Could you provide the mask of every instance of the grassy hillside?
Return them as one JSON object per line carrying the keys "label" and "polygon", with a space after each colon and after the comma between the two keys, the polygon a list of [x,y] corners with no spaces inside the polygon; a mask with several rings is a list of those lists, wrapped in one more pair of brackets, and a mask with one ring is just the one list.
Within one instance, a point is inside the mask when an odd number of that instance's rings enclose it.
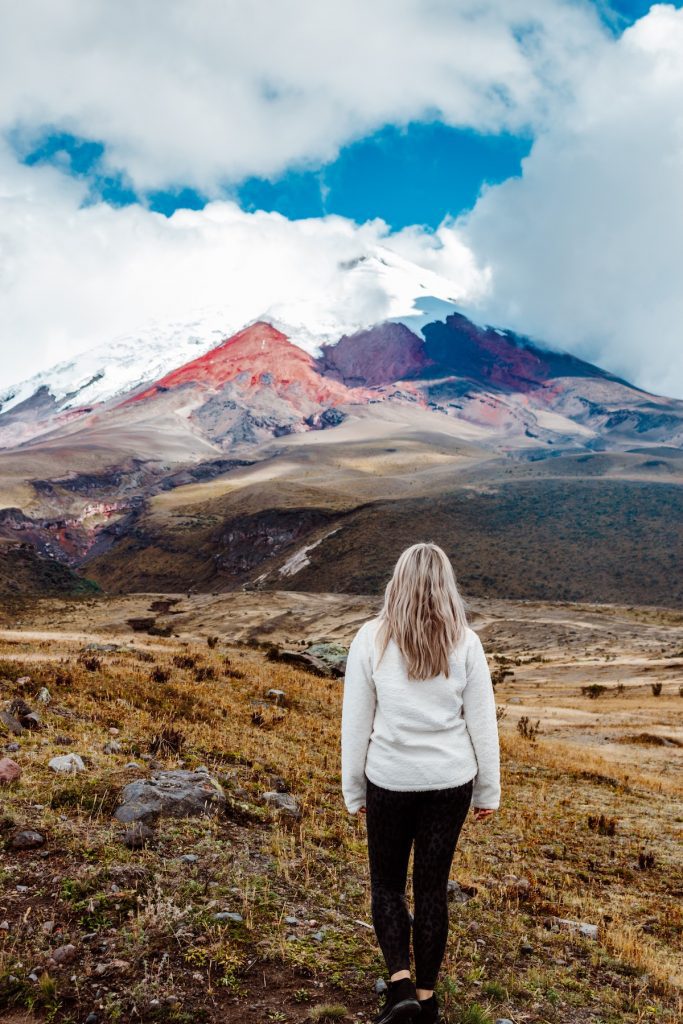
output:
{"label": "grassy hillside", "polygon": [[[453,561],[465,590],[474,596],[520,599],[590,601],[675,606],[683,602],[683,584],[676,568],[683,560],[683,490],[676,484],[614,479],[538,479],[506,482],[502,479],[453,488],[446,494],[363,503],[354,508],[292,503],[292,486],[287,487],[278,506],[254,508],[252,493],[186,506],[180,511],[144,516],[129,534],[85,567],[86,572],[110,590],[230,590],[257,581],[258,587],[327,592],[373,593],[381,590],[401,549],[419,539],[441,543]],[[306,553],[308,564],[292,575],[279,573],[281,568],[295,552],[318,541],[318,545]]]}
{"label": "grassy hillside", "polygon": [[[40,685],[49,687],[53,701],[40,710],[45,726],[18,739],[23,779],[3,792],[2,832],[5,843],[0,881],[0,1012],[32,1008],[46,1020],[76,1023],[94,1012],[98,1021],[263,1022],[346,1020],[375,1013],[374,980],[384,974],[370,928],[363,823],[347,815],[340,799],[338,742],[341,685],[264,659],[259,650],[226,640],[120,637],[110,650],[82,650],[73,635],[13,635],[0,641],[2,702],[21,696],[32,703]],[[681,941],[680,783],[607,763],[592,751],[523,736],[501,717],[504,797],[501,811],[487,823],[466,822],[452,873],[462,891],[452,900],[450,937],[441,990],[450,1024],[486,1024],[498,1016],[546,1024],[634,1024],[648,1018],[667,1024],[680,1019]],[[147,848],[133,851],[121,844],[122,828],[111,817],[123,785],[157,765],[169,769],[181,763],[190,769],[204,764],[222,782],[228,799],[226,812],[215,819],[161,819]],[[300,804],[300,819],[281,817],[261,799],[273,789],[287,789]],[[80,752],[87,770],[77,775],[55,776],[46,765],[53,754]],[[37,829],[46,840],[39,850],[11,850],[12,837],[23,828]],[[597,940],[556,925],[556,917],[598,925]],[[512,643],[489,644],[495,665],[517,657]],[[262,700],[271,686],[286,691],[286,708]],[[69,961],[55,965],[50,954],[68,944],[76,948]],[[240,913],[242,921],[214,920],[219,912]],[[120,750],[104,753],[115,729]]]}
{"label": "grassy hillside", "polygon": [[55,560],[40,557],[31,546],[15,543],[6,543],[0,540],[0,601],[22,600],[28,597],[33,598],[39,596],[92,594],[99,589],[95,582],[77,575],[72,569]]}

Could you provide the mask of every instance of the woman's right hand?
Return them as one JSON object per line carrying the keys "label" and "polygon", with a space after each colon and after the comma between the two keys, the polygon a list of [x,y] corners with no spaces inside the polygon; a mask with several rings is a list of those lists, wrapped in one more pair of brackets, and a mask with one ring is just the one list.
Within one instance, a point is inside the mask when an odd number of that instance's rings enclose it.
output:
{"label": "woman's right hand", "polygon": [[475,821],[483,820],[495,813],[495,809],[485,808],[478,808],[476,806],[473,810],[473,816]]}

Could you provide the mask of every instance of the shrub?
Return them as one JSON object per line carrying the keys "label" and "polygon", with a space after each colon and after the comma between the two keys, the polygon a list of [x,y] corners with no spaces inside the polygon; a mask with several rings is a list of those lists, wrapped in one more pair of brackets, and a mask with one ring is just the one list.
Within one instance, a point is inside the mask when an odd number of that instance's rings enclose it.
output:
{"label": "shrub", "polygon": [[532,723],[528,716],[522,716],[517,724],[517,728],[520,735],[534,743],[540,730],[540,720],[537,720],[535,724]]}

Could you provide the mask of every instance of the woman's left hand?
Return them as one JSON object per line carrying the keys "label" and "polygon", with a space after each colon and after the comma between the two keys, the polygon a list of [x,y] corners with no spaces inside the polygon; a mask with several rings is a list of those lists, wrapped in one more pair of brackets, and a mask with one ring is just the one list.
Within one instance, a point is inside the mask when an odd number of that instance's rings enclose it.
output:
{"label": "woman's left hand", "polygon": [[473,810],[473,816],[475,821],[482,820],[494,814],[496,809],[484,808],[479,808],[475,807]]}

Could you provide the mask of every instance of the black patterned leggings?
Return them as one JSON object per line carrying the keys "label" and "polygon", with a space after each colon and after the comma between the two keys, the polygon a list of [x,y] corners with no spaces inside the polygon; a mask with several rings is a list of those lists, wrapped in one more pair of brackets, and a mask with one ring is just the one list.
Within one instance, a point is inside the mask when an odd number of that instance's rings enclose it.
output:
{"label": "black patterned leggings", "polygon": [[409,856],[414,843],[413,880],[414,913],[413,942],[417,988],[433,990],[445,950],[448,931],[447,887],[449,874],[459,835],[470,806],[473,780],[452,789],[408,792],[389,791],[368,781],[366,804],[368,848],[371,875],[372,917],[376,935],[390,974],[410,968],[410,918],[405,894]]}

